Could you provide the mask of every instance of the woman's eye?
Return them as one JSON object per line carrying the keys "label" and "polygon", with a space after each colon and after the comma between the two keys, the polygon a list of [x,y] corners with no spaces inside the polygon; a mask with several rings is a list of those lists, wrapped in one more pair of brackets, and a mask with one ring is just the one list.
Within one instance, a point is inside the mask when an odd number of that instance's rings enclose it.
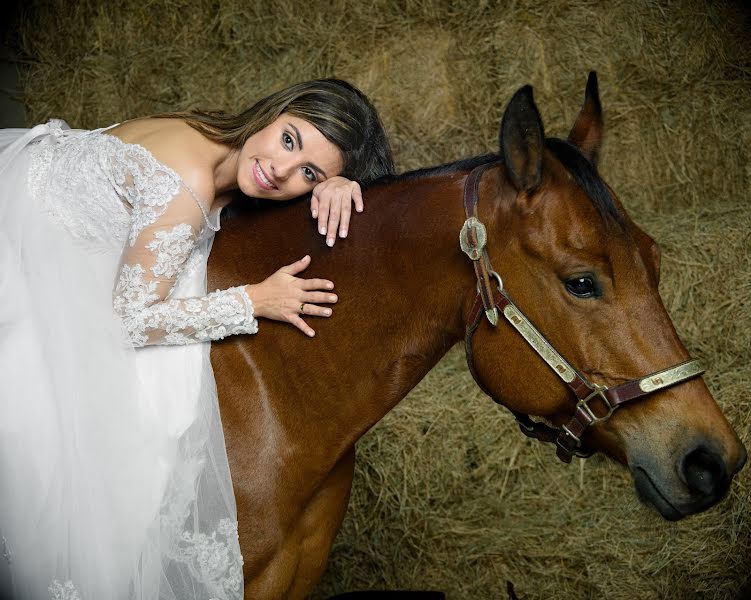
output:
{"label": "woman's eye", "polygon": [[307,180],[311,182],[315,182],[316,181],[316,177],[315,173],[311,168],[307,167],[303,167],[303,172],[304,176]]}
{"label": "woman's eye", "polygon": [[287,149],[292,150],[294,147],[294,142],[293,138],[289,134],[285,132],[282,137],[283,144]]}
{"label": "woman's eye", "polygon": [[589,298],[597,295],[597,291],[594,278],[590,276],[583,276],[570,279],[565,282],[566,289],[573,295],[580,298]]}

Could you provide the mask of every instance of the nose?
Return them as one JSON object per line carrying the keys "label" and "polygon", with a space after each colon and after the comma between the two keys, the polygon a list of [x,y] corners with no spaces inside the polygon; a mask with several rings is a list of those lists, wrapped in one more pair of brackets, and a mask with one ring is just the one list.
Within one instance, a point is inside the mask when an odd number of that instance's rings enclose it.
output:
{"label": "nose", "polygon": [[692,493],[710,499],[718,499],[727,491],[730,481],[725,463],[721,456],[716,452],[705,446],[699,445],[685,455],[678,465],[678,471],[682,479]]}
{"label": "nose", "polygon": [[285,160],[281,158],[274,161],[271,165],[272,176],[277,180],[285,180],[289,178],[295,167],[292,160]]}

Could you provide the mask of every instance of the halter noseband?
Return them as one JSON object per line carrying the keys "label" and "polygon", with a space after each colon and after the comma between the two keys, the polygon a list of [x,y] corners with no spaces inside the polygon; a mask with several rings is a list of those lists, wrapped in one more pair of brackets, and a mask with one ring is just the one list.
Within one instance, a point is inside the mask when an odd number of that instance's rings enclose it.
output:
{"label": "halter noseband", "polygon": [[[467,218],[460,233],[460,246],[474,263],[478,293],[467,320],[465,335],[465,348],[468,367],[475,381],[482,390],[496,402],[501,404],[480,381],[474,368],[472,338],[484,315],[493,326],[498,325],[499,311],[562,381],[572,390],[577,400],[576,408],[568,422],[559,428],[534,421],[526,414],[511,410],[525,435],[546,442],[555,442],[558,456],[563,462],[569,463],[573,455],[587,457],[595,452],[582,444],[581,438],[588,427],[606,420],[622,405],[701,375],[705,371],[699,360],[689,360],[638,379],[633,379],[612,388],[591,382],[566,361],[514,303],[503,288],[502,278],[492,268],[486,249],[487,230],[477,217],[480,179],[492,163],[477,166],[467,178],[464,191],[464,205]],[[494,281],[497,285],[495,290],[491,287]]]}

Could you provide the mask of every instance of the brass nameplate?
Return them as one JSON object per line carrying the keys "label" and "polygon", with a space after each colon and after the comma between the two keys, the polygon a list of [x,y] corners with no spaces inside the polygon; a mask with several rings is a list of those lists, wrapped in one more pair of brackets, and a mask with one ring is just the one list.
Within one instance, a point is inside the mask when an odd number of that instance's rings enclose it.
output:
{"label": "brass nameplate", "polygon": [[564,382],[569,383],[573,381],[575,377],[574,371],[524,315],[514,306],[514,305],[508,304],[503,311],[505,316],[510,323]]}
{"label": "brass nameplate", "polygon": [[647,376],[639,381],[639,388],[645,393],[657,391],[702,374],[705,370],[700,360],[691,360],[686,362],[656,373]]}

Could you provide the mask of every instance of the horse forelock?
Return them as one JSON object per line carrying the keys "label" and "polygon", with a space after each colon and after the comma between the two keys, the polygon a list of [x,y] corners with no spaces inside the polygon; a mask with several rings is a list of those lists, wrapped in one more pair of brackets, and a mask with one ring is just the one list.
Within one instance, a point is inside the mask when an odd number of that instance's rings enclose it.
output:
{"label": "horse forelock", "polygon": [[592,203],[606,224],[614,224],[623,230],[626,223],[625,216],[619,207],[612,193],[599,174],[596,168],[581,153],[576,147],[567,141],[556,138],[546,138],[545,146],[565,168]]}

